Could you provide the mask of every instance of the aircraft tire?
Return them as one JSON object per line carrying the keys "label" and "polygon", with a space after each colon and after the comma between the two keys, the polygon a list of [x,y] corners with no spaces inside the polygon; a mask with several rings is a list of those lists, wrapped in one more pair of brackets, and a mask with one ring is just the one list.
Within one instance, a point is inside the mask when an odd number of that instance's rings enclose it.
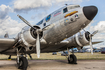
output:
{"label": "aircraft tire", "polygon": [[26,58],[27,57],[22,57],[19,59],[18,68],[18,69],[27,70],[28,62]]}
{"label": "aircraft tire", "polygon": [[68,63],[73,64],[77,64],[77,59],[75,55],[73,54],[70,55],[70,60],[68,56]]}

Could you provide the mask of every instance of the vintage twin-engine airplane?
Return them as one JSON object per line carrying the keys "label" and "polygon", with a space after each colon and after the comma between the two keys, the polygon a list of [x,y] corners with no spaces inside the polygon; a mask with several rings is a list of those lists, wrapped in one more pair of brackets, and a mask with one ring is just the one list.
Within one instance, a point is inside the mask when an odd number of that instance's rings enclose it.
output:
{"label": "vintage twin-engine airplane", "polygon": [[[26,70],[28,65],[27,56],[27,54],[37,53],[38,59],[40,56],[40,51],[41,49],[41,53],[56,52],[60,51],[69,50],[69,49],[77,47],[77,48],[81,48],[86,45],[89,45],[89,42],[91,47],[91,51],[93,54],[92,49],[92,44],[98,43],[100,42],[92,42],[92,36],[93,36],[98,32],[96,31],[91,34],[87,31],[84,31],[84,33],[81,33],[80,31],[83,29],[90,23],[97,13],[98,10],[97,7],[93,6],[89,6],[81,7],[78,5],[66,5],[66,6],[59,9],[49,15],[43,19],[38,23],[36,25],[32,26],[29,22],[19,15],[17,15],[20,19],[28,25],[29,26],[24,27],[21,31],[17,36],[16,38],[12,39],[7,38],[1,39],[0,40],[0,52],[1,54],[12,55],[17,55],[17,62],[18,68]],[[68,63],[70,63],[75,64],[77,61],[76,56],[73,54],[69,54],[68,57]],[[68,39],[65,41],[63,40]],[[75,34],[78,33],[79,32],[79,34]]]}

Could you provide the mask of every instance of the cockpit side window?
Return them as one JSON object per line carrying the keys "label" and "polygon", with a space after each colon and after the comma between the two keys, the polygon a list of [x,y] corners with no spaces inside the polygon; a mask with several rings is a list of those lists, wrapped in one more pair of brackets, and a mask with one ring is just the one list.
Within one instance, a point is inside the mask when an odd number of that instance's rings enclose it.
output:
{"label": "cockpit side window", "polygon": [[63,9],[63,13],[69,12],[68,11],[67,7]]}
{"label": "cockpit side window", "polygon": [[39,25],[43,23],[43,20],[40,21],[40,22],[35,25]]}
{"label": "cockpit side window", "polygon": [[52,15],[48,15],[46,18],[46,22],[48,22],[50,20],[51,16]]}

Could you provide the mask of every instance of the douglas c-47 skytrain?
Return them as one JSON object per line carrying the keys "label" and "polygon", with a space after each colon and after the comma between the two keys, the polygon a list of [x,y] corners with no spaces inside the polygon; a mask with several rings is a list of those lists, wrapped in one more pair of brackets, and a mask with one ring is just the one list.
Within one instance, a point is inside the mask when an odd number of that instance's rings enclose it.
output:
{"label": "douglas c-47 skytrain", "polygon": [[[38,58],[40,57],[40,52],[43,53],[56,52],[61,51],[68,50],[69,53],[69,49],[76,48],[81,49],[83,46],[88,45],[90,44],[91,50],[92,55],[93,53],[92,44],[101,43],[99,42],[92,42],[92,36],[93,36],[99,31],[95,31],[91,34],[90,32],[86,31],[85,30],[82,34],[81,31],[82,30],[90,23],[97,13],[98,10],[97,7],[93,6],[89,6],[81,7],[78,5],[67,5],[57,10],[50,14],[46,17],[40,21],[40,22],[33,26],[26,20],[21,16],[19,15],[17,15],[20,19],[28,25],[29,26],[23,27],[20,33],[18,33],[17,37],[16,37],[13,39],[6,38],[2,39],[1,37],[0,42],[0,52],[1,54],[12,55],[17,55],[17,65],[19,69],[27,70],[28,63],[27,58],[27,54],[29,54],[36,53]],[[72,53],[73,54],[68,54],[68,63],[73,64],[77,63],[77,59],[75,55]],[[63,40],[68,39],[65,41]]]}

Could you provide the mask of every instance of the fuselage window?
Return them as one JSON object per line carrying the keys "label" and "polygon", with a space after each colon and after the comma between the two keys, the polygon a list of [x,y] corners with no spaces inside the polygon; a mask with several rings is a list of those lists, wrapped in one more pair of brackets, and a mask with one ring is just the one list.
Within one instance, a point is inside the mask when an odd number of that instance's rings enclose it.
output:
{"label": "fuselage window", "polygon": [[63,9],[63,13],[69,12],[68,11],[67,7]]}
{"label": "fuselage window", "polygon": [[43,23],[43,20],[40,21],[40,22],[35,25],[39,25]]}
{"label": "fuselage window", "polygon": [[46,26],[46,23],[44,23],[43,26]]}
{"label": "fuselage window", "polygon": [[52,15],[50,15],[46,17],[46,22],[48,22],[50,20],[51,16]]}

